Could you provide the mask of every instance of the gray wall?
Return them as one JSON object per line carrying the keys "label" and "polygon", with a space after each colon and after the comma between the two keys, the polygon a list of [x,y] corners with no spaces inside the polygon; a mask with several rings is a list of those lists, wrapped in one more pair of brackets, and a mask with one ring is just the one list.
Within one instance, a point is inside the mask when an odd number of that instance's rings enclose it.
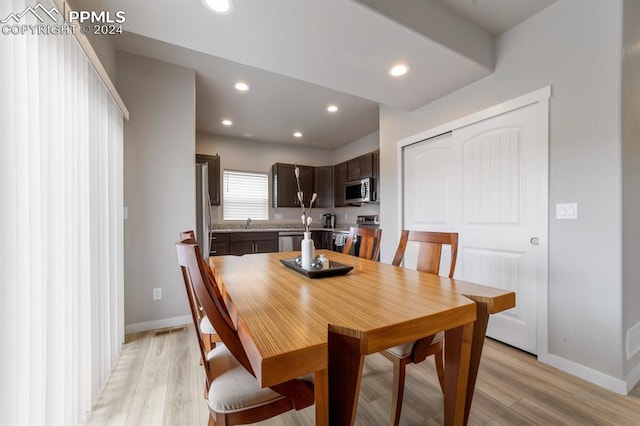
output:
{"label": "gray wall", "polygon": [[[640,3],[636,0],[624,0],[623,42],[622,95],[622,147],[623,209],[622,213],[623,229],[623,330],[626,336],[626,330],[640,320],[640,263],[639,259],[640,247]],[[632,373],[635,365],[635,375],[640,377],[640,354],[636,354],[634,358],[625,361],[625,375]]]}
{"label": "gray wall", "polygon": [[[181,275],[177,264],[174,244],[180,232],[195,227],[195,74],[193,70],[127,53],[116,52],[117,88],[130,112],[130,119],[124,126],[124,196],[129,215],[124,224],[125,251],[125,322],[128,326],[154,321],[143,328],[156,328],[164,325],[162,320],[189,315],[189,310]],[[163,300],[152,301],[152,288],[162,288]]]}
{"label": "gray wall", "polygon": [[[95,35],[90,32],[86,34],[87,38],[112,82],[116,82],[116,58],[115,39],[113,38],[119,35]],[[86,10],[86,7],[83,7],[83,2],[75,0],[67,0],[72,10]]]}
{"label": "gray wall", "polygon": [[557,221],[551,216],[549,222],[549,353],[619,379],[623,378],[622,346],[621,207],[620,88],[622,1],[561,0],[497,39],[496,69],[494,74],[410,113],[381,107],[380,121],[382,192],[381,215],[387,238],[383,239],[382,260],[390,261],[397,236],[398,210],[395,182],[398,177],[396,141],[551,84],[552,96],[550,102],[550,211],[559,202],[579,202],[580,219],[576,221]]}
{"label": "gray wall", "polygon": [[[371,151],[378,149],[379,144],[378,133],[376,132],[363,138],[348,144],[336,151],[328,151],[267,142],[202,133],[197,134],[196,149],[198,153],[212,155],[219,153],[221,157],[221,173],[225,169],[261,172],[270,172],[272,165],[277,162],[292,163],[313,166],[332,165]],[[368,214],[378,214],[380,207],[376,204],[359,207],[349,207],[333,209],[314,209],[314,221],[319,220],[323,213],[332,211],[336,213],[338,224],[354,224],[357,215]],[[298,223],[300,216],[300,210],[296,208],[270,208],[270,222]],[[217,223],[222,224],[222,206],[211,208]],[[276,219],[274,214],[282,214],[282,219]]]}

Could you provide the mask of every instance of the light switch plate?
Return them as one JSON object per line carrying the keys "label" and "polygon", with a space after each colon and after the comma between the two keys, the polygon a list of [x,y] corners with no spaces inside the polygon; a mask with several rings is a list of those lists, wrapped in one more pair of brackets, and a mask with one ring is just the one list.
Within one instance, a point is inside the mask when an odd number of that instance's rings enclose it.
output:
{"label": "light switch plate", "polygon": [[565,220],[578,220],[578,203],[557,203],[556,206],[556,219]]}

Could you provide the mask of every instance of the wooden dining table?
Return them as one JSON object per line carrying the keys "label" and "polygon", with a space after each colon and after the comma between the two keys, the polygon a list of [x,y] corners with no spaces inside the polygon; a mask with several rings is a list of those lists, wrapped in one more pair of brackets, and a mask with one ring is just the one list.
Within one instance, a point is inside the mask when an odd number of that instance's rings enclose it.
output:
{"label": "wooden dining table", "polygon": [[210,257],[210,264],[260,385],[264,388],[312,373],[315,377],[315,419],[317,425],[343,425],[354,424],[364,356],[445,330],[445,362],[444,423],[450,425],[467,423],[489,315],[515,306],[515,293],[324,250],[318,250],[332,262],[353,266],[347,274],[320,278],[310,278],[284,266],[280,260],[294,258],[299,252],[288,252]]}

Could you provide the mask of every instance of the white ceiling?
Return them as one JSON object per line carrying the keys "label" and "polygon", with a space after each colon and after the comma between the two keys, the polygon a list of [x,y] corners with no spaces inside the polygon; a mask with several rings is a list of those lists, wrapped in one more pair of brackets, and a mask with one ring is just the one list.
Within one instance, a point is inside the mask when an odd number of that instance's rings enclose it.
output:
{"label": "white ceiling", "polygon": [[[551,4],[554,0],[235,0],[232,15],[217,15],[208,11],[199,0],[79,0],[76,7],[86,10],[122,10],[126,12],[125,35],[114,37],[118,49],[189,67],[196,71],[197,127],[199,131],[238,137],[252,132],[253,139],[325,149],[334,149],[378,130],[378,104],[384,104],[407,110],[412,110],[489,75],[494,67],[494,36],[510,28]],[[387,74],[388,67],[398,62],[406,62],[410,69],[407,75],[394,79]],[[252,89],[245,93],[238,93],[232,86],[238,80],[246,81]],[[332,115],[325,110],[329,103],[336,103],[341,109]],[[223,118],[233,119],[234,125],[227,128],[220,123]],[[304,137],[296,140],[291,134],[296,130],[303,131]]]}

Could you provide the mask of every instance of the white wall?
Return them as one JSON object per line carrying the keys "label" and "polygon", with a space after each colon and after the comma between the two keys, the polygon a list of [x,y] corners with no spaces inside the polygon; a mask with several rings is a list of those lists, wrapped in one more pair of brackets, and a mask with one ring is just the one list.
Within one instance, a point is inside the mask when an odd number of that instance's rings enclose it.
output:
{"label": "white wall", "polygon": [[[636,0],[624,0],[622,91],[622,145],[623,209],[622,215],[623,225],[623,330],[625,337],[627,329],[640,321],[640,264],[639,260],[640,248],[640,3]],[[640,377],[640,352],[630,360],[625,360],[624,374],[636,380]]]}
{"label": "white wall", "polygon": [[[197,153],[211,155],[220,154],[221,172],[225,169],[261,172],[270,172],[273,164],[278,162],[285,163],[294,163],[311,166],[321,166],[332,165],[350,158],[378,149],[378,138],[366,137],[348,144],[336,151],[328,151],[267,142],[208,134],[199,132],[197,136],[196,149]],[[376,204],[359,207],[347,207],[335,209],[314,209],[313,218],[318,221],[323,213],[333,211],[337,213],[337,224],[354,224],[357,215],[366,214],[378,214],[380,207]],[[270,222],[298,223],[301,211],[297,208],[270,208]],[[211,208],[217,223],[222,223],[222,206]],[[282,219],[275,219],[275,213],[284,215]]]}
{"label": "white wall", "polygon": [[[179,232],[194,228],[195,222],[195,74],[193,70],[127,53],[116,52],[117,88],[130,112],[130,119],[124,126],[124,200],[128,210],[128,218],[125,222],[125,320],[128,332],[171,325],[171,319],[190,318],[184,286],[177,262],[174,243],[178,240]],[[162,288],[163,300],[152,301],[152,288]]]}
{"label": "white wall", "polygon": [[398,210],[395,184],[398,179],[396,141],[546,86],[553,85],[550,106],[550,211],[556,203],[579,202],[580,219],[576,221],[557,221],[551,216],[549,223],[549,353],[614,379],[623,379],[621,307],[621,197],[620,98],[622,1],[561,0],[498,38],[496,70],[492,75],[412,112],[405,112],[386,107],[381,108],[380,123],[382,191],[381,216],[386,235],[382,248],[382,261],[390,261],[397,238]]}

